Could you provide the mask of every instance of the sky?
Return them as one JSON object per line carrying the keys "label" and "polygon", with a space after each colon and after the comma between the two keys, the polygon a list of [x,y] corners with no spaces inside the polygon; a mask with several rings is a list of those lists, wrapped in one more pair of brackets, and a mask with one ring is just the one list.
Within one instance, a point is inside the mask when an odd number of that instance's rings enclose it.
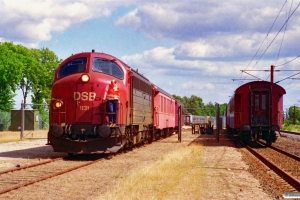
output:
{"label": "sky", "polygon": [[[299,81],[300,75],[300,44],[300,0],[229,0],[225,1],[217,0],[179,0],[175,1],[163,0],[41,0],[0,0],[0,42],[9,41],[31,48],[48,48],[56,54],[59,58],[64,59],[73,54],[93,50],[110,54],[120,59],[145,76],[153,83],[171,94],[190,97],[192,94],[201,97],[204,103],[227,103],[237,87],[255,79],[270,81],[270,66],[275,65],[274,81],[283,87],[287,93],[284,97],[284,108],[300,104]],[[19,93],[15,99],[18,108],[21,102],[22,98]],[[255,70],[243,72],[241,70]]]}

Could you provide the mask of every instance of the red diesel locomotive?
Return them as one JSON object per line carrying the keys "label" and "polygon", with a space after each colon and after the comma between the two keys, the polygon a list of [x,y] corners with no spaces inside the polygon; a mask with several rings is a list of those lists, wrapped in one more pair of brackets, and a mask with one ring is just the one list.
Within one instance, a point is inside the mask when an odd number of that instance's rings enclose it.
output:
{"label": "red diesel locomotive", "polygon": [[[166,137],[175,131],[179,131],[179,120],[178,107],[183,105],[167,93],[153,84],[145,77],[118,59],[110,55],[102,53],[93,52],[85,52],[73,55],[63,61],[56,70],[52,90],[50,112],[50,127],[48,135],[48,142],[56,152],[67,152],[68,154],[91,153],[116,152],[125,147],[129,147],[144,142],[150,143],[154,140],[160,137]],[[108,108],[109,85],[113,82],[118,86],[117,110],[112,112]],[[109,122],[109,115],[116,115],[116,122]]]}
{"label": "red diesel locomotive", "polygon": [[235,94],[231,98],[227,106],[226,113],[226,124],[228,132],[231,134],[237,135],[240,138],[245,141],[257,140],[261,139],[265,140],[268,146],[270,146],[272,142],[275,142],[277,137],[275,131],[280,131],[283,125],[283,95],[287,93],[282,87],[274,83],[265,81],[253,81],[245,84],[236,89]]}

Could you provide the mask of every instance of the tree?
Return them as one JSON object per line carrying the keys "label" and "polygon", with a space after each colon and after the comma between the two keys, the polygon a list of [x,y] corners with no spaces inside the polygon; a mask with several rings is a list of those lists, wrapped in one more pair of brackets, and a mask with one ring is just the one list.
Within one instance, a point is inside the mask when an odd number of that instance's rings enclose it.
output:
{"label": "tree", "polygon": [[32,103],[39,104],[44,104],[47,100],[49,104],[50,99],[52,83],[53,83],[54,72],[60,61],[54,53],[47,48],[43,48],[41,49],[31,49],[26,52],[26,61],[24,58],[25,67],[22,72],[22,77],[20,83],[18,84],[18,88],[21,89],[23,96],[24,100],[24,104],[26,104],[26,99],[30,91],[33,93],[32,98]]}
{"label": "tree", "polygon": [[292,125],[293,124],[298,124],[298,123],[300,120],[300,108],[296,106],[291,106],[288,111],[289,119]]}
{"label": "tree", "polygon": [[41,104],[50,101],[51,89],[55,70],[60,62],[61,62],[55,54],[47,48],[37,49],[29,49],[21,45],[16,45],[11,42],[0,43],[0,110],[8,111],[14,107],[14,99],[16,89],[20,89],[22,93],[24,106],[25,106],[29,92],[33,92],[32,99],[33,103]]}
{"label": "tree", "polygon": [[38,80],[38,75],[40,74],[41,70],[41,69],[38,62],[34,58],[30,50],[24,47],[25,48],[22,52],[18,52],[19,57],[22,62],[24,67],[22,69],[22,77],[20,81],[17,85],[18,89],[20,89],[22,93],[23,97],[23,100],[24,108],[26,107],[27,99],[27,97],[30,91],[32,91],[32,88],[37,86]]}
{"label": "tree", "polygon": [[205,113],[204,108],[204,104],[202,98],[201,98],[197,96],[193,95],[189,98],[186,98],[185,104],[185,108],[187,112],[195,115],[203,115]]}
{"label": "tree", "polygon": [[8,111],[13,108],[14,104],[14,92],[16,91],[18,83],[19,83],[22,77],[22,71],[26,64],[26,57],[23,56],[27,53],[27,48],[20,45],[15,45],[11,42],[0,43],[0,105],[0,110],[4,111]]}
{"label": "tree", "polygon": [[225,103],[221,104],[220,105],[220,115],[225,115],[227,104]]}
{"label": "tree", "polygon": [[0,125],[0,131],[4,130],[8,130],[9,125],[8,121],[9,123],[11,119],[10,113],[5,111],[6,112],[0,112],[0,124],[4,125],[1,127]]}
{"label": "tree", "polygon": [[214,104],[211,102],[210,102],[206,105],[205,106],[206,110],[205,108],[205,115],[208,116],[216,116],[216,104]]}
{"label": "tree", "polygon": [[31,49],[32,55],[33,57],[38,63],[39,72],[36,77],[36,81],[32,88],[32,103],[37,105],[32,106],[33,109],[37,109],[39,110],[42,122],[42,126],[44,127],[46,122],[48,121],[48,112],[47,107],[41,104],[45,104],[49,105],[50,104],[51,92],[55,70],[59,64],[59,63],[63,61],[57,57],[54,53],[47,48],[44,48],[40,49]]}
{"label": "tree", "polygon": [[[201,115],[208,116],[216,116],[216,105],[211,102],[205,105],[203,102],[202,98],[193,95],[189,98],[185,96],[183,97],[178,96],[174,94],[173,93],[173,97],[178,100],[184,104],[185,112],[185,114]],[[227,104],[225,103],[219,105],[220,107],[220,115],[224,115],[224,112],[225,114]]]}
{"label": "tree", "polygon": [[185,100],[181,97],[174,94],[173,93],[173,97],[177,100],[184,104]]}
{"label": "tree", "polygon": [[[13,94],[11,87],[7,84],[3,84],[5,85],[0,86],[0,96],[1,94],[0,101],[0,111],[9,112],[12,108],[13,110],[14,105],[14,101],[13,98],[17,95]],[[3,86],[5,87],[2,87]]]}
{"label": "tree", "polygon": [[49,104],[51,96],[51,90],[53,83],[54,76],[55,70],[59,64],[59,63],[63,61],[57,57],[52,51],[47,48],[44,48],[40,49],[31,49],[32,54],[34,59],[38,62],[39,73],[38,73],[36,82],[32,89],[33,94],[32,98],[34,103],[38,103],[39,104],[47,102]]}

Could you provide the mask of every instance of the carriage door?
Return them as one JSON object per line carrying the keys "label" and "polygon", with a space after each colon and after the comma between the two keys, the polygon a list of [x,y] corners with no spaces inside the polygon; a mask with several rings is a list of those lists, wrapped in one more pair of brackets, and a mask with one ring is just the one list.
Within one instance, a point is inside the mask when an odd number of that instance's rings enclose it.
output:
{"label": "carriage door", "polygon": [[87,83],[83,84],[77,84],[77,92],[74,93],[74,99],[76,102],[76,122],[91,122],[92,120],[93,101],[94,101],[96,95],[95,94],[92,90],[93,88],[93,83]]}
{"label": "carriage door", "polygon": [[251,125],[256,126],[268,126],[270,123],[270,92],[268,91],[253,91],[251,95],[251,119]]}

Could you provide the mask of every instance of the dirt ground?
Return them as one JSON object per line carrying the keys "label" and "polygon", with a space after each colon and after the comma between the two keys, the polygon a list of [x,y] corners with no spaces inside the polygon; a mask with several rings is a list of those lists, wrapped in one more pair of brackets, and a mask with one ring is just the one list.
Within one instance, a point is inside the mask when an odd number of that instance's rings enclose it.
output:
{"label": "dirt ground", "polygon": [[[52,199],[104,199],[104,195],[111,189],[116,186],[117,179],[116,176],[126,177],[145,166],[159,159],[163,156],[193,143],[198,143],[203,145],[202,161],[206,164],[200,169],[204,171],[204,182],[199,180],[199,185],[195,188],[202,191],[203,199],[275,199],[263,191],[263,188],[248,170],[248,166],[242,159],[242,155],[225,135],[221,134],[218,143],[215,135],[207,135],[191,134],[191,130],[187,130],[182,132],[182,142],[178,144],[178,135],[173,135],[169,138],[163,139],[148,145],[114,156],[111,158],[66,174],[37,183],[21,189],[0,195],[0,199],[41,199],[45,200]],[[8,143],[0,145],[0,170],[8,169],[17,165],[23,165],[43,161],[52,158],[58,157],[66,154],[60,153],[54,153],[51,147],[46,145],[46,139],[29,141]],[[173,195],[166,199],[185,199],[180,195]],[[188,174],[187,175],[184,187],[189,187]],[[149,199],[148,196],[143,199]],[[190,198],[193,199],[192,193]]]}

